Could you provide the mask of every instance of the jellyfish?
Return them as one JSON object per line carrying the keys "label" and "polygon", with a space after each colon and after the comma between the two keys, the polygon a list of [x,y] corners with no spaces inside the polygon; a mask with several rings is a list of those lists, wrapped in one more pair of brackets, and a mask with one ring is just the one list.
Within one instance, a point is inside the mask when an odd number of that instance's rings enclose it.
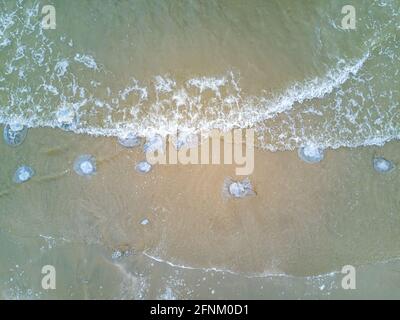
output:
{"label": "jellyfish", "polygon": [[298,149],[298,156],[304,161],[308,163],[316,163],[321,161],[324,157],[324,150],[313,145],[308,145]]}
{"label": "jellyfish", "polygon": [[373,166],[376,171],[380,173],[386,173],[392,171],[395,167],[395,166],[392,161],[390,161],[382,157],[375,157],[373,160]]}
{"label": "jellyfish", "polygon": [[3,136],[4,139],[7,144],[14,147],[21,145],[24,141],[26,137],[28,128],[27,127],[23,125],[18,123],[13,123],[15,124],[8,124],[4,127]]}
{"label": "jellyfish", "polygon": [[234,181],[231,179],[226,179],[224,183],[223,194],[229,197],[238,198],[244,198],[244,197],[256,195],[256,192],[254,191],[250,181],[247,177],[241,181]]}
{"label": "jellyfish", "polygon": [[20,166],[16,171],[13,179],[15,183],[19,183],[20,184],[26,182],[31,179],[34,175],[35,173],[33,169],[27,166]]}
{"label": "jellyfish", "polygon": [[111,258],[112,260],[116,260],[121,258],[123,254],[122,253],[120,250],[116,250],[112,253]]}
{"label": "jellyfish", "polygon": [[143,174],[147,173],[152,169],[152,165],[146,161],[140,161],[135,167],[136,171]]}
{"label": "jellyfish", "polygon": [[163,138],[159,135],[154,135],[146,141],[143,148],[145,153],[154,153],[155,151],[162,152],[163,152],[164,144]]}
{"label": "jellyfish", "polygon": [[111,257],[112,260],[118,260],[122,258],[130,256],[133,254],[134,254],[134,250],[130,248],[117,248],[112,252]]}
{"label": "jellyfish", "polygon": [[137,146],[140,145],[141,141],[140,137],[133,132],[128,132],[118,137],[118,143],[127,148],[132,148]]}
{"label": "jellyfish", "polygon": [[178,151],[182,149],[191,148],[197,147],[200,143],[200,140],[197,134],[182,132],[182,131],[177,134],[177,135],[173,137],[173,142],[175,147]]}
{"label": "jellyfish", "polygon": [[58,110],[56,116],[59,127],[65,130],[69,130],[71,129],[75,126],[76,122],[76,115],[75,111],[72,107],[64,106],[62,108]]}
{"label": "jellyfish", "polygon": [[78,175],[85,176],[91,176],[95,174],[96,172],[96,161],[94,157],[90,155],[80,155],[82,156],[77,157],[75,161],[73,166],[74,170]]}

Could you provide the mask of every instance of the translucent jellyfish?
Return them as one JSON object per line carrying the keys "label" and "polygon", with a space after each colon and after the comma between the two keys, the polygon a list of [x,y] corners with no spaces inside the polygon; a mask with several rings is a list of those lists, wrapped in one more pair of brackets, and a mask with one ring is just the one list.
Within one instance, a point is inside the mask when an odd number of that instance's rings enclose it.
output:
{"label": "translucent jellyfish", "polygon": [[26,137],[27,133],[27,129],[28,130],[26,126],[19,124],[15,123],[13,124],[8,124],[4,127],[3,136],[4,139],[7,144],[14,147],[21,145],[24,141]]}
{"label": "translucent jellyfish", "polygon": [[174,142],[174,143],[176,150],[180,150],[186,146],[186,140],[182,139],[181,140],[179,136]]}
{"label": "translucent jellyfish", "polygon": [[173,138],[173,142],[175,147],[178,151],[182,149],[188,148],[192,148],[196,147],[200,144],[200,140],[198,136],[198,135],[191,133],[180,132],[174,137]]}
{"label": "translucent jellyfish", "polygon": [[392,161],[390,161],[382,157],[375,157],[373,160],[373,166],[376,171],[380,173],[386,173],[392,171],[395,167],[395,166]]}
{"label": "translucent jellyfish", "polygon": [[29,180],[33,177],[35,173],[33,169],[27,166],[20,166],[16,171],[13,179],[15,183],[23,183]]}
{"label": "translucent jellyfish", "polygon": [[162,152],[164,151],[164,143],[163,138],[159,135],[154,135],[154,136],[148,139],[144,145],[144,152],[147,153],[154,153],[155,151]]}
{"label": "translucent jellyfish", "polygon": [[123,254],[122,253],[120,250],[117,250],[113,252],[111,256],[112,261],[113,260],[116,260],[121,258]]}
{"label": "translucent jellyfish", "polygon": [[78,175],[85,176],[91,176],[95,174],[96,172],[96,161],[94,157],[90,155],[82,155],[75,159],[74,166],[73,165],[74,170]]}
{"label": "translucent jellyfish", "polygon": [[118,143],[127,148],[132,148],[137,146],[140,145],[141,141],[140,137],[133,132],[129,132],[127,133],[122,135],[118,137]]}
{"label": "translucent jellyfish", "polygon": [[256,192],[254,191],[250,181],[247,177],[241,181],[234,181],[231,179],[226,179],[224,183],[224,185],[223,192],[225,196],[236,198],[243,198],[248,196],[252,196],[256,195]]}
{"label": "translucent jellyfish", "polygon": [[71,107],[67,106],[64,106],[58,110],[56,115],[58,124],[61,128],[67,130],[71,129],[75,126],[76,122],[76,114],[75,110]]}
{"label": "translucent jellyfish", "polygon": [[152,165],[146,161],[140,161],[135,167],[136,171],[143,174],[147,173],[152,169]]}
{"label": "translucent jellyfish", "polygon": [[129,248],[125,248],[127,247],[123,248],[116,249],[112,252],[111,257],[112,260],[118,260],[122,258],[130,256],[133,254],[134,254],[134,250]]}
{"label": "translucent jellyfish", "polygon": [[324,157],[324,150],[313,145],[308,145],[298,149],[298,156],[304,161],[308,163],[316,163],[321,161]]}

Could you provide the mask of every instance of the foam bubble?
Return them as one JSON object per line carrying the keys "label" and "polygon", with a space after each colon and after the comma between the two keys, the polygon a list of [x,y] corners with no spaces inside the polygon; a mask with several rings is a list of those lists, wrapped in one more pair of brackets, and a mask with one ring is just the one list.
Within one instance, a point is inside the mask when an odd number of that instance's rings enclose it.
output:
{"label": "foam bubble", "polygon": [[176,84],[175,80],[171,79],[167,77],[163,77],[158,75],[154,78],[154,82],[155,90],[160,93],[167,93],[172,92]]}
{"label": "foam bubble", "polygon": [[95,60],[92,56],[83,54],[76,54],[74,58],[74,60],[84,65],[88,68],[97,70],[98,68],[97,64]]}
{"label": "foam bubble", "polygon": [[219,78],[215,77],[201,77],[199,78],[193,78],[187,81],[187,85],[188,87],[192,86],[197,88],[201,91],[199,92],[201,93],[208,89],[214,91],[220,97],[220,93],[219,88],[225,86],[228,80],[224,77]]}
{"label": "foam bubble", "polygon": [[147,88],[145,86],[141,86],[138,80],[134,79],[131,79],[131,85],[128,86],[119,92],[119,98],[120,98],[125,101],[131,93],[136,93],[139,97],[139,102],[147,100],[148,96]]}
{"label": "foam bubble", "polygon": [[67,71],[69,64],[68,60],[67,59],[63,59],[59,61],[58,61],[54,69],[56,73],[57,77],[61,77],[65,75]]}

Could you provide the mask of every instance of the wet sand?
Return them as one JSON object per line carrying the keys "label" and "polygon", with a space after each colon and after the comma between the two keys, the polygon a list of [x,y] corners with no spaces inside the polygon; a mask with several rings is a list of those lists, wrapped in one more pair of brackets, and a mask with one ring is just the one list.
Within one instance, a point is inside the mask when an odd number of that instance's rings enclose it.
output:
{"label": "wet sand", "polygon": [[[149,174],[142,175],[135,171],[135,164],[145,158],[141,148],[127,149],[120,146],[115,138],[94,137],[73,134],[53,129],[30,129],[25,143],[17,149],[0,143],[0,153],[2,157],[0,197],[0,223],[2,236],[9,245],[1,248],[10,265],[20,259],[21,249],[26,256],[21,263],[31,260],[43,262],[41,255],[50,255],[55,262],[68,260],[57,274],[68,283],[80,276],[76,272],[76,263],[83,264],[82,273],[96,278],[95,283],[113,282],[114,274],[110,277],[97,274],[100,270],[107,275],[107,268],[116,269],[110,258],[115,249],[127,253],[128,257],[121,257],[117,262],[132,258],[136,262],[123,268],[136,275],[137,286],[130,291],[131,298],[154,297],[160,294],[139,291],[139,287],[158,286],[153,283],[154,272],[188,273],[195,274],[216,274],[237,279],[252,288],[254,281],[247,279],[285,274],[296,278],[296,286],[306,286],[307,278],[341,270],[342,266],[350,264],[357,267],[373,265],[373,273],[388,267],[379,267],[379,262],[398,258],[400,254],[399,175],[400,154],[398,142],[391,142],[382,147],[327,150],[323,162],[316,164],[303,163],[297,156],[297,151],[271,152],[255,150],[255,171],[249,177],[258,195],[242,199],[225,198],[222,191],[225,177],[235,178],[235,165],[155,165]],[[80,177],[73,170],[73,161],[81,154],[90,154],[96,157],[97,173],[92,177]],[[398,167],[389,174],[379,174],[373,170],[372,159],[375,154],[392,160]],[[34,168],[36,175],[25,184],[17,185],[11,180],[15,169],[24,164]],[[249,289],[236,298],[265,297],[263,293]],[[220,297],[233,296],[222,279],[218,286],[222,291]],[[206,297],[206,293],[194,292],[184,297]],[[102,291],[93,289],[88,297],[99,297]],[[282,291],[289,296],[296,296],[296,290],[287,289]],[[1,272],[2,282],[8,279],[6,266]],[[146,226],[139,223],[144,219],[150,220]],[[267,296],[280,293],[274,289]],[[93,271],[85,265],[96,265]],[[49,248],[48,243],[52,238],[53,246]],[[44,249],[37,246],[45,241]],[[180,286],[172,286],[172,292]]]}

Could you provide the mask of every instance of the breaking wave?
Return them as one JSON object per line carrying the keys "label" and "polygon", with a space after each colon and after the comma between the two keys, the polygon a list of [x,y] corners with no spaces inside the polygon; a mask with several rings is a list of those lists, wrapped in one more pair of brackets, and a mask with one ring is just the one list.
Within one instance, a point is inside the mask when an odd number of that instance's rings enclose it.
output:
{"label": "breaking wave", "polygon": [[[77,133],[98,136],[120,136],[130,132],[143,136],[176,134],[177,130],[190,133],[207,132],[215,129],[226,131],[236,128],[253,128],[257,131],[258,146],[273,151],[290,149],[309,143],[335,148],[342,146],[378,145],[400,137],[398,91],[396,87],[398,80],[394,80],[383,92],[379,84],[396,78],[394,74],[390,74],[390,67],[400,54],[396,35],[388,35],[384,38],[369,40],[369,50],[358,59],[348,60],[336,58],[336,66],[328,68],[324,76],[312,77],[301,82],[288,85],[286,89],[270,92],[264,91],[256,95],[247,95],[240,85],[240,70],[229,70],[225,74],[216,76],[203,75],[179,81],[170,75],[155,75],[148,81],[140,81],[133,76],[125,86],[113,87],[110,83],[117,83],[118,76],[110,71],[91,54],[75,51],[73,40],[63,36],[56,40],[48,38],[40,26],[39,15],[39,2],[27,9],[22,1],[18,1],[15,6],[0,13],[0,53],[3,60],[3,71],[0,76],[0,120],[2,124],[17,122],[32,127],[62,128],[66,112],[71,122],[68,129]],[[388,69],[388,73],[379,73],[378,66]],[[2,5],[7,9],[7,3],[3,0]],[[378,84],[370,83],[371,78]]]}

